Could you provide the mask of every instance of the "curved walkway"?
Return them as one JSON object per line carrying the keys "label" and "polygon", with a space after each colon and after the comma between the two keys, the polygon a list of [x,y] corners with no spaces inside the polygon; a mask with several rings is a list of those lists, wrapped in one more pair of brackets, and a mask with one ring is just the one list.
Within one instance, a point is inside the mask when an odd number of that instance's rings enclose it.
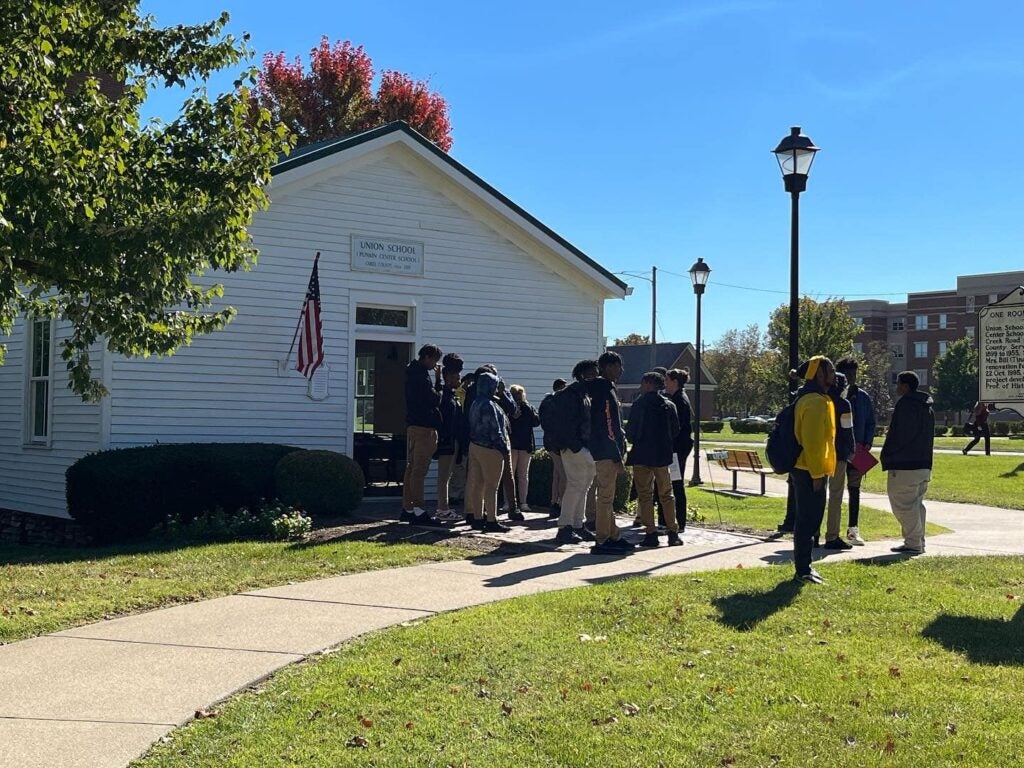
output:
{"label": "curved walkway", "polygon": [[[155,741],[220,700],[259,681],[280,668],[368,632],[446,611],[522,595],[591,584],[612,579],[764,565],[790,561],[791,542],[697,528],[686,534],[686,547],[639,550],[628,557],[596,557],[581,549],[450,562],[363,573],[277,587],[106,621],[0,647],[0,768],[119,768],[144,752]],[[929,541],[929,555],[1024,554],[1024,531],[1019,523],[1024,512],[969,505],[929,502],[929,518],[956,531]],[[827,554],[830,561],[894,556],[888,551],[893,541],[878,541],[847,552]],[[886,498],[864,493],[864,503],[887,508]],[[704,476],[724,486],[724,472],[710,468]],[[784,484],[770,477],[769,492],[784,493]]]}

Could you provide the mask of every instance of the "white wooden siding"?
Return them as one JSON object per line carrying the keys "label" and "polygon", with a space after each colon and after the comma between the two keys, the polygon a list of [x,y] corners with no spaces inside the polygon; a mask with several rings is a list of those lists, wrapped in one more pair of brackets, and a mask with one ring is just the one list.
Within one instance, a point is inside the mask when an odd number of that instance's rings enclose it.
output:
{"label": "white wooden siding", "polygon": [[[201,338],[169,359],[114,359],[111,440],[113,446],[193,440],[272,441],[350,452],[353,423],[351,381],[357,332],[350,328],[350,297],[385,294],[393,305],[415,304],[415,345],[434,341],[446,351],[458,351],[471,367],[493,361],[510,383],[523,383],[535,404],[557,376],[566,377],[575,361],[599,352],[601,301],[554,274],[541,260],[525,252],[451,200],[382,151],[380,159],[301,188],[284,190],[256,220],[251,231],[262,256],[253,272],[217,276],[226,285],[225,297],[240,313],[225,331]],[[280,378],[276,361],[286,353],[296,324],[314,253],[321,250],[320,271],[326,361],[331,365],[330,398],[318,403],[307,398],[305,381],[294,371]],[[416,277],[349,271],[352,233],[424,242],[425,275]]]}
{"label": "white wooden siding", "polygon": [[[7,345],[6,363],[0,367],[0,508],[66,517],[65,487],[64,472],[75,460],[100,448],[100,405],[82,402],[81,398],[69,390],[66,366],[60,358],[60,344],[68,335],[68,324],[57,323],[52,365],[52,409],[50,415],[51,443],[49,447],[25,445],[25,406],[26,324],[23,319],[18,321],[10,338],[1,341]],[[91,355],[95,374],[100,375],[103,369],[103,352],[97,348]]]}

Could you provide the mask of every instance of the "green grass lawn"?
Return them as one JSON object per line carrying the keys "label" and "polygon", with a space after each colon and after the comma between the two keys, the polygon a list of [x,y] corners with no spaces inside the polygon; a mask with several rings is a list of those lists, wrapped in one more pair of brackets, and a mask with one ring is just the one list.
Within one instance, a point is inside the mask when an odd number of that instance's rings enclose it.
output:
{"label": "green grass lawn", "polygon": [[274,542],[248,542],[174,548],[51,549],[0,545],[0,644],[96,621],[110,615],[125,614],[292,581],[322,578],[350,572],[395,567],[426,561],[463,558],[470,552],[454,547],[344,540],[311,545]]}
{"label": "green grass lawn", "polygon": [[1007,766],[1020,764],[1020,713],[1024,708],[1024,607],[1024,557],[1006,558],[929,558],[885,563],[821,565],[827,586],[800,588],[785,568],[773,567],[624,581],[523,598],[443,615],[354,641],[336,652],[286,670],[260,688],[226,703],[217,717],[193,722],[132,765],[140,768],[322,766],[826,766],[848,768],[867,766]]}
{"label": "green grass lawn", "polygon": [[[707,525],[731,527],[761,531],[774,531],[785,515],[785,498],[751,496],[738,498],[715,493],[699,488],[687,488],[687,502],[690,507],[697,506]],[[901,531],[899,523],[891,513],[862,504],[858,523],[862,536],[868,540],[900,537]],[[926,523],[926,533],[931,536],[950,532],[947,528],[931,523]],[[845,533],[849,510],[844,502],[841,520],[841,535]]]}
{"label": "green grass lawn", "polygon": [[[1013,509],[1024,509],[1024,457],[1018,456],[940,454],[934,454],[932,478],[925,498],[941,501],[971,503]],[[862,484],[863,490],[885,494],[886,475],[876,469],[866,475]]]}
{"label": "green grass lawn", "polygon": [[[702,437],[702,444],[741,442],[763,444],[767,436],[763,433],[734,433],[727,422],[720,433],[705,432]],[[991,452],[1024,452],[1024,436],[1013,436],[1009,437],[991,437]],[[967,437],[935,437],[934,447],[938,449],[959,450],[965,447],[971,439]],[[973,453],[983,453],[984,449],[983,440],[973,449]],[[875,446],[879,449],[885,437],[879,437],[875,439]]]}

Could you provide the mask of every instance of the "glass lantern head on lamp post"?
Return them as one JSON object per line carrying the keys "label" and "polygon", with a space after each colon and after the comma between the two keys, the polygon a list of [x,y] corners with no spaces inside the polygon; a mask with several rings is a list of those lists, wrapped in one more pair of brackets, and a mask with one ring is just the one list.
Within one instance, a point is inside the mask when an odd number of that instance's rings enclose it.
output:
{"label": "glass lantern head on lamp post", "polygon": [[820,149],[815,146],[810,138],[802,134],[800,126],[793,126],[788,136],[784,137],[773,151],[778,161],[784,180],[786,191],[798,193],[805,191],[808,176],[815,154]]}
{"label": "glass lantern head on lamp post", "polygon": [[691,266],[689,273],[693,286],[695,294],[702,294],[709,279],[711,268],[704,262],[703,258],[698,258],[696,263]]}

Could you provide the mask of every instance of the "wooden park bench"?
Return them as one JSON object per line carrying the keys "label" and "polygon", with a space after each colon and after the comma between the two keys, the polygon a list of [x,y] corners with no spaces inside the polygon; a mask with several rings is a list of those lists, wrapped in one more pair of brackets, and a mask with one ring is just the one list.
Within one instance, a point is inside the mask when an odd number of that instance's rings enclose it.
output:
{"label": "wooden park bench", "polygon": [[740,471],[756,473],[760,475],[761,488],[760,495],[765,495],[765,476],[773,473],[773,469],[764,467],[757,452],[746,450],[726,450],[724,459],[719,459],[718,462],[721,467],[732,472],[733,480],[732,490],[737,492],[737,478]]}

